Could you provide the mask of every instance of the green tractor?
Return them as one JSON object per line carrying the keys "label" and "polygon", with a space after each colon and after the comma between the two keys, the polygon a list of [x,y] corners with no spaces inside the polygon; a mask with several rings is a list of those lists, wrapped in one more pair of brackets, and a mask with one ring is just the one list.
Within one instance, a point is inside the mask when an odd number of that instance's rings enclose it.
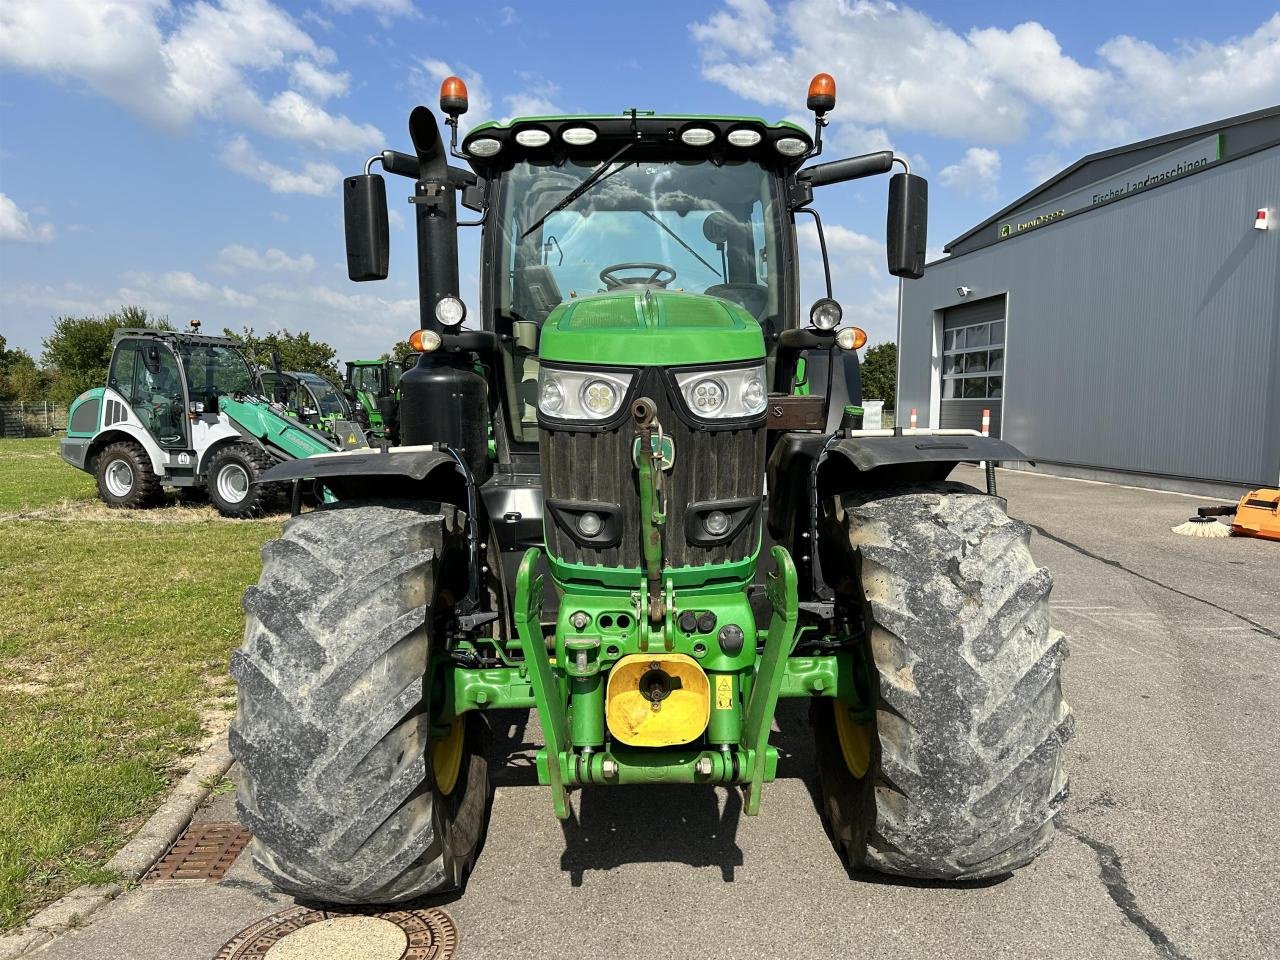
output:
{"label": "green tractor", "polygon": [[184,499],[206,495],[223,516],[239,518],[257,516],[283,507],[290,485],[258,481],[269,468],[280,462],[365,444],[355,424],[345,424],[352,442],[341,444],[292,418],[267,400],[257,374],[235,341],[223,337],[148,329],[121,329],[115,332],[106,386],[87,390],[72,403],[60,453],[68,464],[95,475],[100,498],[111,507],[138,508],[156,504],[166,488],[175,488]]}
{"label": "green tractor", "polygon": [[376,438],[394,438],[399,404],[399,383],[403,373],[416,363],[418,354],[411,354],[399,362],[391,359],[347,361],[344,390],[359,422]]}
{"label": "green tractor", "polygon": [[[544,739],[535,764],[555,816],[572,818],[571,796],[628,784],[686,784],[742,790],[744,812],[756,815],[780,761],[770,733],[780,698],[808,700],[825,812],[835,841],[852,868],[948,881],[996,876],[1025,865],[1049,846],[1068,791],[1062,756],[1073,722],[1060,688],[1065,639],[1049,625],[1050,575],[1031,560],[1028,525],[1010,518],[995,492],[946,480],[956,464],[1024,460],[1010,444],[967,431],[861,429],[857,332],[828,294],[801,318],[795,216],[811,214],[815,188],[889,172],[888,271],[918,278],[925,252],[926,183],[889,152],[806,166],[818,153],[835,83],[821,74],[809,92],[817,129],[750,118],[645,113],[519,119],[475,126],[456,147],[466,88],[450,77],[441,92],[449,139],[425,106],[409,116],[414,155],[386,150],[344,183],[348,273],[357,282],[385,278],[389,254],[384,171],[410,179],[417,220],[422,320],[410,341],[424,353],[400,381],[402,447],[277,465],[267,480],[315,479],[330,501],[287,522],[282,537],[266,546],[261,580],[245,594],[246,636],[230,665],[240,690],[230,747],[245,771],[238,801],[257,869],[282,889],[309,900],[363,904],[398,902],[462,885],[472,867],[489,817],[489,711],[535,710]],[[464,329],[457,256],[458,203],[480,213],[483,267],[476,329]],[[809,395],[795,390],[802,359]]]}
{"label": "green tractor", "polygon": [[260,377],[265,394],[272,402],[281,405],[289,417],[314,428],[344,448],[363,445],[363,431],[350,429],[357,422],[353,407],[345,395],[326,378],[312,372],[298,371],[269,370],[261,372]]}

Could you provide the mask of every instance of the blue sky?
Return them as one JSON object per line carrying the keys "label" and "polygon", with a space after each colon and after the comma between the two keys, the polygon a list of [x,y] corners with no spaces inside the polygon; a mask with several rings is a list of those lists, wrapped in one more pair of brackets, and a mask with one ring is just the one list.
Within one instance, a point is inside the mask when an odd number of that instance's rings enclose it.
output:
{"label": "blue sky", "polygon": [[[840,90],[825,157],[893,146],[931,180],[930,252],[1086,152],[1280,103],[1280,16],[1274,3],[889,3],[834,0],[608,3],[441,3],[407,0],[0,0],[0,335],[37,354],[55,315],[105,312],[123,303],[140,303],[182,324],[196,316],[206,328],[307,329],[336,346],[342,358],[380,354],[416,327],[416,273],[408,203],[399,203],[402,183],[392,178],[392,277],[379,285],[346,281],[339,182],[384,146],[407,149],[406,119],[412,105],[436,103],[440,76],[456,71],[471,85],[470,121],[544,112],[614,112],[632,106],[662,111],[802,118],[807,79],[819,69],[835,74]],[[825,188],[819,196],[833,253],[837,296],[874,342],[893,337],[896,284],[883,272],[884,180]],[[463,292],[475,302],[474,233],[464,233]],[[805,227],[806,297],[816,293],[813,237]]]}

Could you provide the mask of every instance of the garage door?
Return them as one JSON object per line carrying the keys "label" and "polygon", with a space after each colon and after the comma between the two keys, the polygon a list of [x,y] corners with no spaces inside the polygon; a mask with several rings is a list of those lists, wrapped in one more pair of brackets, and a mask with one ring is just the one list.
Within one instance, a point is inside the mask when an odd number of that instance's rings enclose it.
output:
{"label": "garage door", "polygon": [[1000,296],[948,309],[943,316],[943,355],[940,367],[941,385],[940,427],[946,428],[981,429],[982,410],[989,409],[991,416],[991,435],[1000,436],[1003,391],[1005,326],[1005,296]]}

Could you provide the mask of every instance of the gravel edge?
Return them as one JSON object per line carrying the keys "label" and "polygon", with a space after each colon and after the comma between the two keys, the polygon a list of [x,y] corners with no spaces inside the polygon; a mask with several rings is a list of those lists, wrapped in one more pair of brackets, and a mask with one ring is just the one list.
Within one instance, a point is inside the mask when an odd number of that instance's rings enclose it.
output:
{"label": "gravel edge", "polygon": [[127,884],[140,880],[165,853],[190,823],[196,810],[209,795],[212,782],[224,775],[233,763],[227,741],[227,735],[224,730],[194,761],[189,770],[162,804],[127,844],[104,865],[106,869],[119,875],[123,882],[81,886],[38,912],[21,927],[0,938],[0,960],[16,960],[50,941],[59,934],[83,925],[86,919],[121,893]]}

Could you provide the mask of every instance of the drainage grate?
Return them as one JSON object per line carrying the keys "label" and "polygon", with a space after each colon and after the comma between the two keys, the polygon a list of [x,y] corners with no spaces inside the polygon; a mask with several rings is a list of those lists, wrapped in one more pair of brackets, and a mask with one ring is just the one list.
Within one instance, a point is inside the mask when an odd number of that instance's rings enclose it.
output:
{"label": "drainage grate", "polygon": [[442,910],[434,908],[380,912],[376,909],[345,908],[319,909],[295,906],[272,915],[247,928],[227,942],[213,960],[263,960],[268,957],[277,958],[367,957],[371,960],[448,960],[454,956],[458,945],[457,930],[452,918]]}
{"label": "drainage grate", "polygon": [[200,882],[220,880],[251,838],[251,832],[235,822],[204,821],[192,823],[147,875],[143,882],[152,883]]}

